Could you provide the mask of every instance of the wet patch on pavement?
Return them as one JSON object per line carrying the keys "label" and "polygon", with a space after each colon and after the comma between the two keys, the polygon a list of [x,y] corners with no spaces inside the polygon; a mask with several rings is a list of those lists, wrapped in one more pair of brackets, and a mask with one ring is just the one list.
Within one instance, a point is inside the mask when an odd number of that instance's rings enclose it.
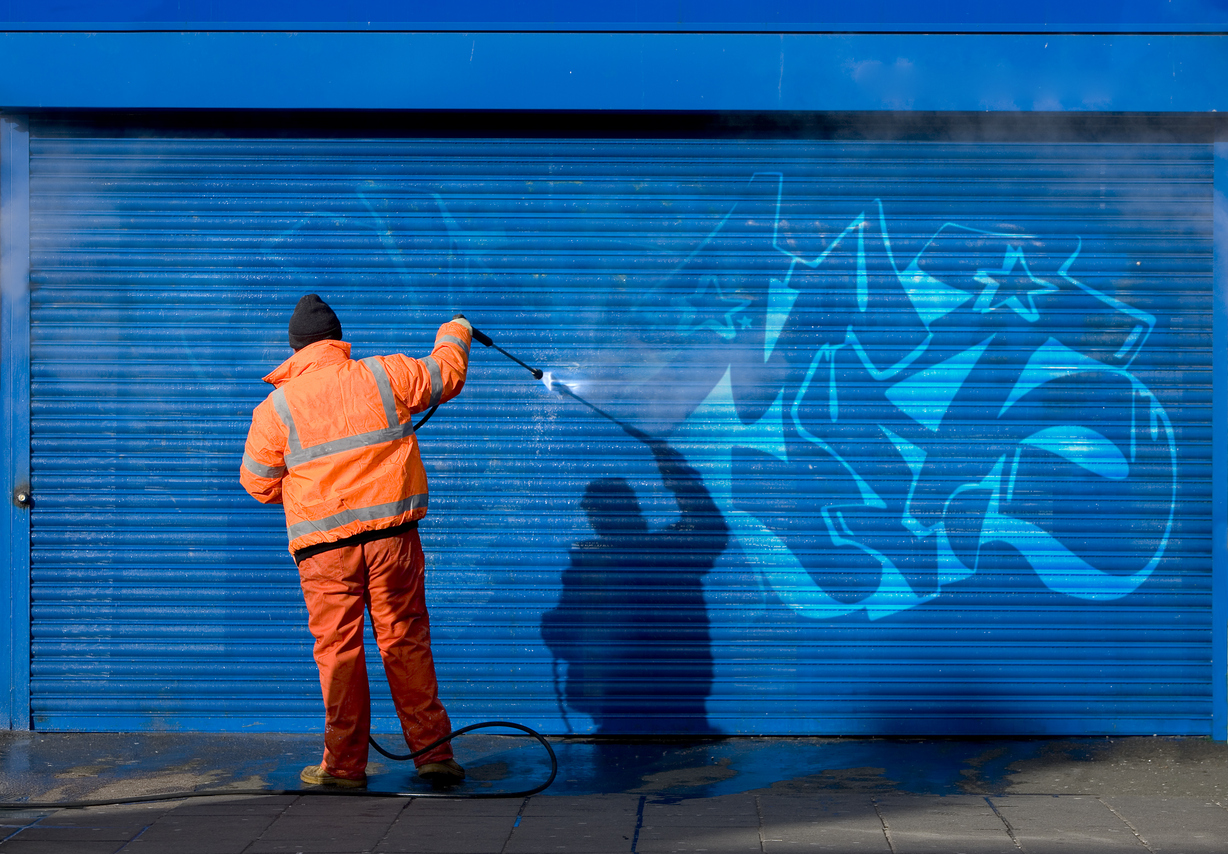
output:
{"label": "wet patch on pavement", "polygon": [[[1198,738],[950,739],[866,739],[759,737],[652,742],[574,738],[552,739],[559,761],[559,777],[545,795],[637,794],[653,798],[707,798],[746,793],[895,793],[940,795],[997,794],[1139,794],[1228,798],[1228,745]],[[254,734],[56,734],[0,732],[0,801],[25,802],[119,799],[174,792],[253,790],[298,792],[308,788],[297,779],[302,766],[319,761],[320,743],[318,736]],[[452,793],[488,795],[531,788],[548,778],[549,758],[532,738],[477,734],[456,740],[457,759],[468,769],[468,779]],[[373,761],[369,767],[369,793],[438,794],[418,777],[411,762]]]}

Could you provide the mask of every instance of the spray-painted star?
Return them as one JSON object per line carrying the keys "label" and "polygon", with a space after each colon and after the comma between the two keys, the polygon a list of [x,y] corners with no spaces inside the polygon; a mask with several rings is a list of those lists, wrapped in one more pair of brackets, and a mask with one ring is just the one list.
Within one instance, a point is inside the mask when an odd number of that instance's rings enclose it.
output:
{"label": "spray-painted star", "polygon": [[[1036,322],[1039,318],[1039,311],[1033,299],[1038,295],[1058,291],[1058,286],[1036,277],[1029,269],[1022,248],[1008,245],[1001,269],[979,269],[974,279],[985,286],[973,306],[974,310],[984,314],[1005,305],[1030,322]],[[1021,273],[1015,273],[1016,266],[1023,268]]]}
{"label": "spray-painted star", "polygon": [[680,311],[677,328],[682,335],[689,335],[698,329],[705,328],[714,331],[728,341],[736,337],[735,315],[750,305],[751,300],[726,297],[722,291],[716,276],[708,275],[702,277],[695,291],[689,295],[675,298],[670,303]]}

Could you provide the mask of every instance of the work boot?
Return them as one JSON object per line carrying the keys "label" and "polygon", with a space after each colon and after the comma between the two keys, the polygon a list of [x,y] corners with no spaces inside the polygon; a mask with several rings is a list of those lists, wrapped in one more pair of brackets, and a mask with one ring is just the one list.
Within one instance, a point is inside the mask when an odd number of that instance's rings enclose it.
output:
{"label": "work boot", "polygon": [[343,788],[365,788],[368,783],[365,775],[359,779],[352,779],[333,776],[327,772],[322,765],[306,766],[300,773],[300,780],[305,783]]}
{"label": "work boot", "polygon": [[465,777],[465,770],[453,759],[448,759],[441,762],[425,763],[417,769],[418,776],[429,781],[435,786],[449,786],[459,784]]}

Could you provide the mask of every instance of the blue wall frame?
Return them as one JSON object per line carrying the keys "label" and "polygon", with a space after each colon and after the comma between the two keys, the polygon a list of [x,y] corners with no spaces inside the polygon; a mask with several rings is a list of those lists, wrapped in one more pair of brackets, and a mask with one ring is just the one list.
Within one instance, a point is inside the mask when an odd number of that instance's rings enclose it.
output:
{"label": "blue wall frame", "polygon": [[9,32],[0,34],[0,108],[199,109],[596,110],[657,111],[705,110],[798,111],[860,110],[1102,112],[1228,112],[1228,36],[1166,36],[644,33],[71,32]]}
{"label": "blue wall frame", "polygon": [[29,134],[23,119],[0,115],[0,396],[4,403],[0,429],[0,452],[4,474],[4,502],[0,517],[0,546],[8,570],[0,575],[0,606],[8,627],[4,651],[0,655],[0,722],[12,730],[29,728],[30,611],[30,511],[15,502],[15,493],[30,483],[29,177]]}

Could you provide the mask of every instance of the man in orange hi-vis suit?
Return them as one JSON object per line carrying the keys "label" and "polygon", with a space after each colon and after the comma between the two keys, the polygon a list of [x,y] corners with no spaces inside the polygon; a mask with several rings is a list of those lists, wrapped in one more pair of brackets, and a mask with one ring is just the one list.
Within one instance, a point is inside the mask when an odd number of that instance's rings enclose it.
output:
{"label": "man in orange hi-vis suit", "polygon": [[[254,411],[240,474],[242,484],[257,501],[284,504],[291,553],[297,563],[307,607],[326,710],[325,746],[322,763],[302,770],[303,782],[353,788],[365,786],[370,726],[370,700],[363,645],[363,612],[367,607],[407,745],[414,751],[450,733],[450,721],[438,695],[424,591],[424,559],[416,524],[427,512],[427,482],[412,425],[412,416],[457,396],[465,384],[472,327],[460,314],[440,327],[431,356],[416,360],[400,354],[352,360],[335,312],[316,294],[301,297],[289,322],[289,342],[295,354],[265,378],[275,389]],[[444,784],[460,782],[465,776],[446,742],[415,760],[419,776]]]}

